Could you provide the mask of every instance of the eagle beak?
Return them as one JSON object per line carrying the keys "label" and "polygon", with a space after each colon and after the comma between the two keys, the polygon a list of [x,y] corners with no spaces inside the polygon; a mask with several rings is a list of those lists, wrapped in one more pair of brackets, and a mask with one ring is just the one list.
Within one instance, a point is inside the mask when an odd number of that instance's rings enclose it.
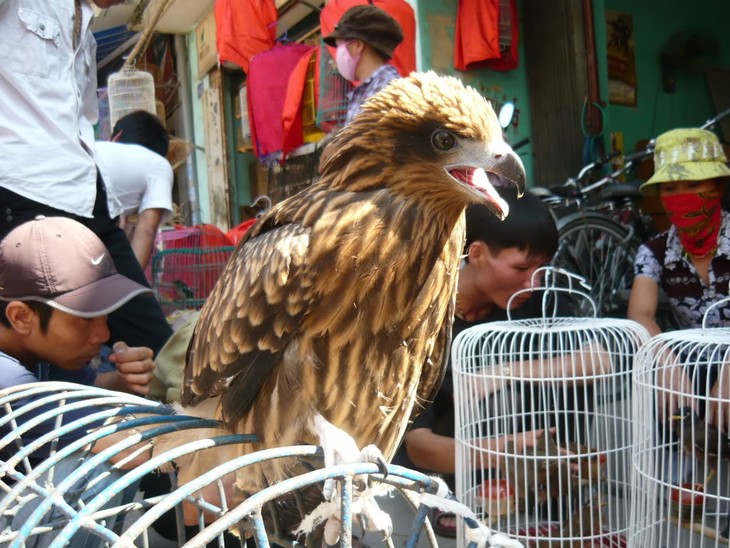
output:
{"label": "eagle beak", "polygon": [[497,189],[506,189],[514,184],[520,197],[524,192],[526,177],[524,167],[521,160],[505,142],[491,143],[487,150],[480,148],[475,148],[465,155],[466,159],[464,163],[449,165],[444,168],[451,177],[466,186],[476,191],[475,196],[479,196],[478,203],[482,203],[494,214],[501,219],[505,218],[509,211],[508,205],[500,195]]}
{"label": "eagle beak", "polygon": [[[484,166],[486,171],[514,184],[517,188],[519,197],[524,193],[526,182],[526,175],[524,166],[519,156],[511,149],[507,143],[497,143],[489,162]],[[504,183],[492,183],[499,187],[505,187]]]}
{"label": "eagle beak", "polygon": [[509,212],[509,207],[495,189],[504,189],[510,186],[509,183],[515,184],[518,196],[523,196],[526,182],[526,175],[524,167],[520,158],[505,142],[485,167],[486,172],[489,183],[486,189],[482,189],[487,198],[486,206],[500,219],[504,219]]}

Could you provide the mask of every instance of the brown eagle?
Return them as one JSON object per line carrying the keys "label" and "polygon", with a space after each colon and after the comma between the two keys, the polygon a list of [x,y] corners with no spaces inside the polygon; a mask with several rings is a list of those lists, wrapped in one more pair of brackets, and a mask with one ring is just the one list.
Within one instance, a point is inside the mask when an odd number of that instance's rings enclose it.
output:
{"label": "brown eagle", "polygon": [[[187,413],[218,418],[232,432],[257,434],[260,443],[235,448],[238,453],[285,445],[306,444],[323,445],[327,456],[328,433],[346,432],[360,449],[374,443],[390,461],[412,416],[436,393],[442,378],[449,349],[458,270],[465,237],[464,209],[471,203],[483,203],[501,218],[507,214],[506,205],[490,183],[510,181],[522,192],[525,177],[522,163],[506,143],[493,108],[478,92],[455,79],[427,72],[396,80],[365,103],[359,115],[335,136],[328,146],[318,182],[269,210],[238,245],[201,313],[188,353],[181,399]],[[245,496],[290,474],[289,464],[278,462],[239,472],[237,486]],[[218,448],[210,456],[179,464],[182,483],[211,467],[211,460],[231,457]],[[336,453],[341,442],[328,440]]]}

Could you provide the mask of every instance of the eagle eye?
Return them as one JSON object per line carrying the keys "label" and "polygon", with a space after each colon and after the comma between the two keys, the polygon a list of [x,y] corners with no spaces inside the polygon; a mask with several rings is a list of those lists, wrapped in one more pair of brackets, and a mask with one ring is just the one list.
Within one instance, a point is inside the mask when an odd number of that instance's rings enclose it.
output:
{"label": "eagle eye", "polygon": [[452,149],[456,143],[455,137],[450,132],[443,130],[438,130],[433,133],[432,138],[432,143],[435,148],[440,150],[445,151]]}

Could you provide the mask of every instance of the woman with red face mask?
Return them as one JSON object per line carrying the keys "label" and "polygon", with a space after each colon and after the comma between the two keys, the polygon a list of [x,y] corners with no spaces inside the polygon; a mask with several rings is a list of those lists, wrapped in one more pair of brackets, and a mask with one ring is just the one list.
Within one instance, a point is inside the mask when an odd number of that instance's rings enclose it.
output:
{"label": "woman with red face mask", "polygon": [[[660,288],[666,293],[677,326],[681,329],[700,328],[707,308],[730,295],[730,214],[722,209],[721,200],[726,180],[730,175],[726,157],[717,136],[710,131],[698,129],[675,129],[659,136],[656,140],[654,158],[655,174],[639,188],[646,195],[658,195],[672,227],[640,246],[635,263],[635,277],[629,302],[628,317],[643,324],[652,336],[662,332],[655,319]],[[696,392],[730,400],[730,367],[725,372],[699,367],[687,368],[681,363],[694,361],[698,357],[666,356],[678,364],[676,368],[664,369],[657,375],[657,384],[664,389],[673,389],[675,395],[660,400],[660,417],[664,420],[681,407],[687,405],[697,408],[696,401],[690,395]],[[730,422],[730,407],[710,404],[706,412],[706,420],[725,430]],[[730,304],[714,307],[707,318],[706,327],[730,327]]]}

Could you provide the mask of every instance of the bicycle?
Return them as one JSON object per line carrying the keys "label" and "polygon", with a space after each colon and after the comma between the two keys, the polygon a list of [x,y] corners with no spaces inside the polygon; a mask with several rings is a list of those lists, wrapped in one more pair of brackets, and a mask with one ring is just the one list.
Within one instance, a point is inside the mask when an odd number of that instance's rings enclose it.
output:
{"label": "bicycle", "polygon": [[[651,140],[644,149],[623,157],[623,166],[591,182],[594,173],[616,156],[617,151],[582,168],[577,176],[560,185],[532,190],[538,194],[554,213],[560,237],[560,244],[551,264],[582,275],[591,286],[591,295],[597,306],[601,316],[626,317],[633,278],[634,259],[640,245],[657,233],[651,218],[642,211],[639,204],[642,197],[637,185],[617,182],[622,175],[632,173],[647,158],[653,154],[655,140]],[[657,320],[663,327],[671,327],[673,323],[666,298],[661,294]],[[729,108],[703,124],[702,129],[712,128],[718,121],[730,114]]]}
{"label": "bicycle", "polygon": [[625,158],[624,166],[592,183],[586,183],[592,174],[617,155],[617,152],[584,167],[576,177],[548,189],[540,189],[536,192],[549,207],[555,216],[560,239],[559,247],[550,265],[576,273],[585,278],[591,286],[590,294],[598,309],[600,316],[625,317],[633,275],[634,258],[639,247],[654,231],[650,218],[642,213],[639,207],[640,193],[635,185],[615,183],[621,175],[630,171],[650,153],[643,151]]}

